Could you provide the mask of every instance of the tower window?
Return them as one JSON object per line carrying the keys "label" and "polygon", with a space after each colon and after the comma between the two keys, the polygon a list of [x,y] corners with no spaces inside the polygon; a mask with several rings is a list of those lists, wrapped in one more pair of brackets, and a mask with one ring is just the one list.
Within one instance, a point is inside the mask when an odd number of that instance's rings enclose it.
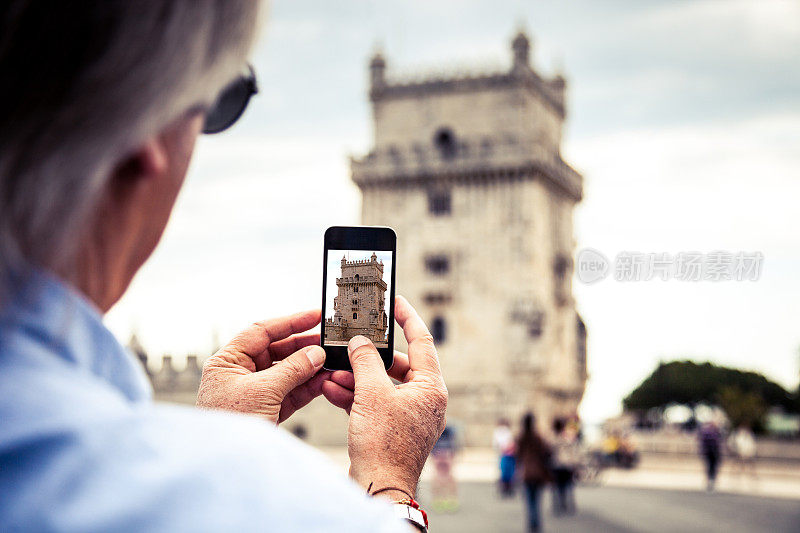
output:
{"label": "tower window", "polygon": [[354,292],[356,293],[360,292],[358,290],[358,286],[355,286],[354,288]]}
{"label": "tower window", "polygon": [[450,303],[451,299],[451,295],[447,293],[436,292],[432,292],[424,295],[422,300],[428,305],[444,305]]}
{"label": "tower window", "polygon": [[434,136],[433,142],[443,159],[451,159],[456,155],[457,149],[456,140],[453,131],[449,128],[440,128]]}
{"label": "tower window", "polygon": [[431,273],[437,275],[443,275],[449,272],[450,266],[448,257],[443,255],[434,255],[426,258],[425,262],[426,270]]}
{"label": "tower window", "polygon": [[567,303],[569,299],[569,284],[568,275],[570,267],[570,261],[569,257],[562,254],[556,256],[553,264],[555,287],[555,300],[559,305],[563,305]]}
{"label": "tower window", "polygon": [[431,333],[435,341],[439,343],[444,343],[446,339],[447,329],[446,323],[443,317],[435,317],[431,323]]}
{"label": "tower window", "polygon": [[353,314],[353,320],[356,320],[357,318],[357,314],[355,311]]}
{"label": "tower window", "polygon": [[353,305],[358,305],[358,301],[357,299],[353,299],[352,302]]}
{"label": "tower window", "polygon": [[359,274],[355,274],[354,278],[357,283],[359,280]]}
{"label": "tower window", "polygon": [[449,191],[438,191],[429,193],[428,202],[429,212],[436,216],[449,215],[451,211],[451,196]]}

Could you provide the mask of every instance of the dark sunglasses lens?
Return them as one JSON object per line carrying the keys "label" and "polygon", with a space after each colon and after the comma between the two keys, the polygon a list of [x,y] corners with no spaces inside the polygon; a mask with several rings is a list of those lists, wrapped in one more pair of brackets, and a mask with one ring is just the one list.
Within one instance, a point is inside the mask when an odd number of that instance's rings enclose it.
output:
{"label": "dark sunglasses lens", "polygon": [[243,77],[236,80],[225,88],[221,93],[209,111],[206,117],[202,133],[211,134],[220,132],[228,128],[235,123],[242,114],[247,106],[250,98],[254,92],[252,88],[252,81]]}

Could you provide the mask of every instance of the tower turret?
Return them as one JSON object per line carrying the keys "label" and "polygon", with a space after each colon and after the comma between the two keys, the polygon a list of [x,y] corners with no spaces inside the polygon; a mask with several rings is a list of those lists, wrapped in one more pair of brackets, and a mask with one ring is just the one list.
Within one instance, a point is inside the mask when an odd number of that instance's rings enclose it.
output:
{"label": "tower turret", "polygon": [[530,60],[529,56],[530,52],[530,41],[524,31],[520,31],[515,37],[512,42],[513,62],[513,70],[528,69],[530,68]]}
{"label": "tower turret", "polygon": [[386,62],[381,52],[376,52],[370,62],[370,87],[371,91],[381,90],[385,85],[385,78]]}

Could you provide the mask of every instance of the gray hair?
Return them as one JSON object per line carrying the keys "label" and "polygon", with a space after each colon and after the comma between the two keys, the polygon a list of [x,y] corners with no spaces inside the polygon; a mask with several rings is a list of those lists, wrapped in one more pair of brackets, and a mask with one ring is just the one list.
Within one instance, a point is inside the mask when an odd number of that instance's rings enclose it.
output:
{"label": "gray hair", "polygon": [[255,0],[104,0],[75,2],[31,0],[10,0],[0,14],[0,208],[0,303],[10,275],[34,265],[55,271],[71,270],[82,239],[86,238],[92,216],[115,165],[143,141],[195,106],[211,104],[217,92],[242,69],[255,36],[260,4]]}

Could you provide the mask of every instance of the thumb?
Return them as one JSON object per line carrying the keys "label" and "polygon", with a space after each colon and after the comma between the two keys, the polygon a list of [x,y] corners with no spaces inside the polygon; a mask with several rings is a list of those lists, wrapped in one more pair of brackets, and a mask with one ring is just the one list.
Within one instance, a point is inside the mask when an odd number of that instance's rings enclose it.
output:
{"label": "thumb", "polygon": [[269,377],[270,383],[283,398],[298,386],[304,383],[314,376],[324,363],[326,355],[322,347],[313,344],[295,352],[278,363],[259,373]]}
{"label": "thumb", "polygon": [[355,380],[355,389],[358,390],[361,386],[368,385],[379,386],[392,385],[386,372],[384,364],[377,350],[372,342],[365,337],[360,335],[352,338],[348,344],[348,356],[352,367]]}

